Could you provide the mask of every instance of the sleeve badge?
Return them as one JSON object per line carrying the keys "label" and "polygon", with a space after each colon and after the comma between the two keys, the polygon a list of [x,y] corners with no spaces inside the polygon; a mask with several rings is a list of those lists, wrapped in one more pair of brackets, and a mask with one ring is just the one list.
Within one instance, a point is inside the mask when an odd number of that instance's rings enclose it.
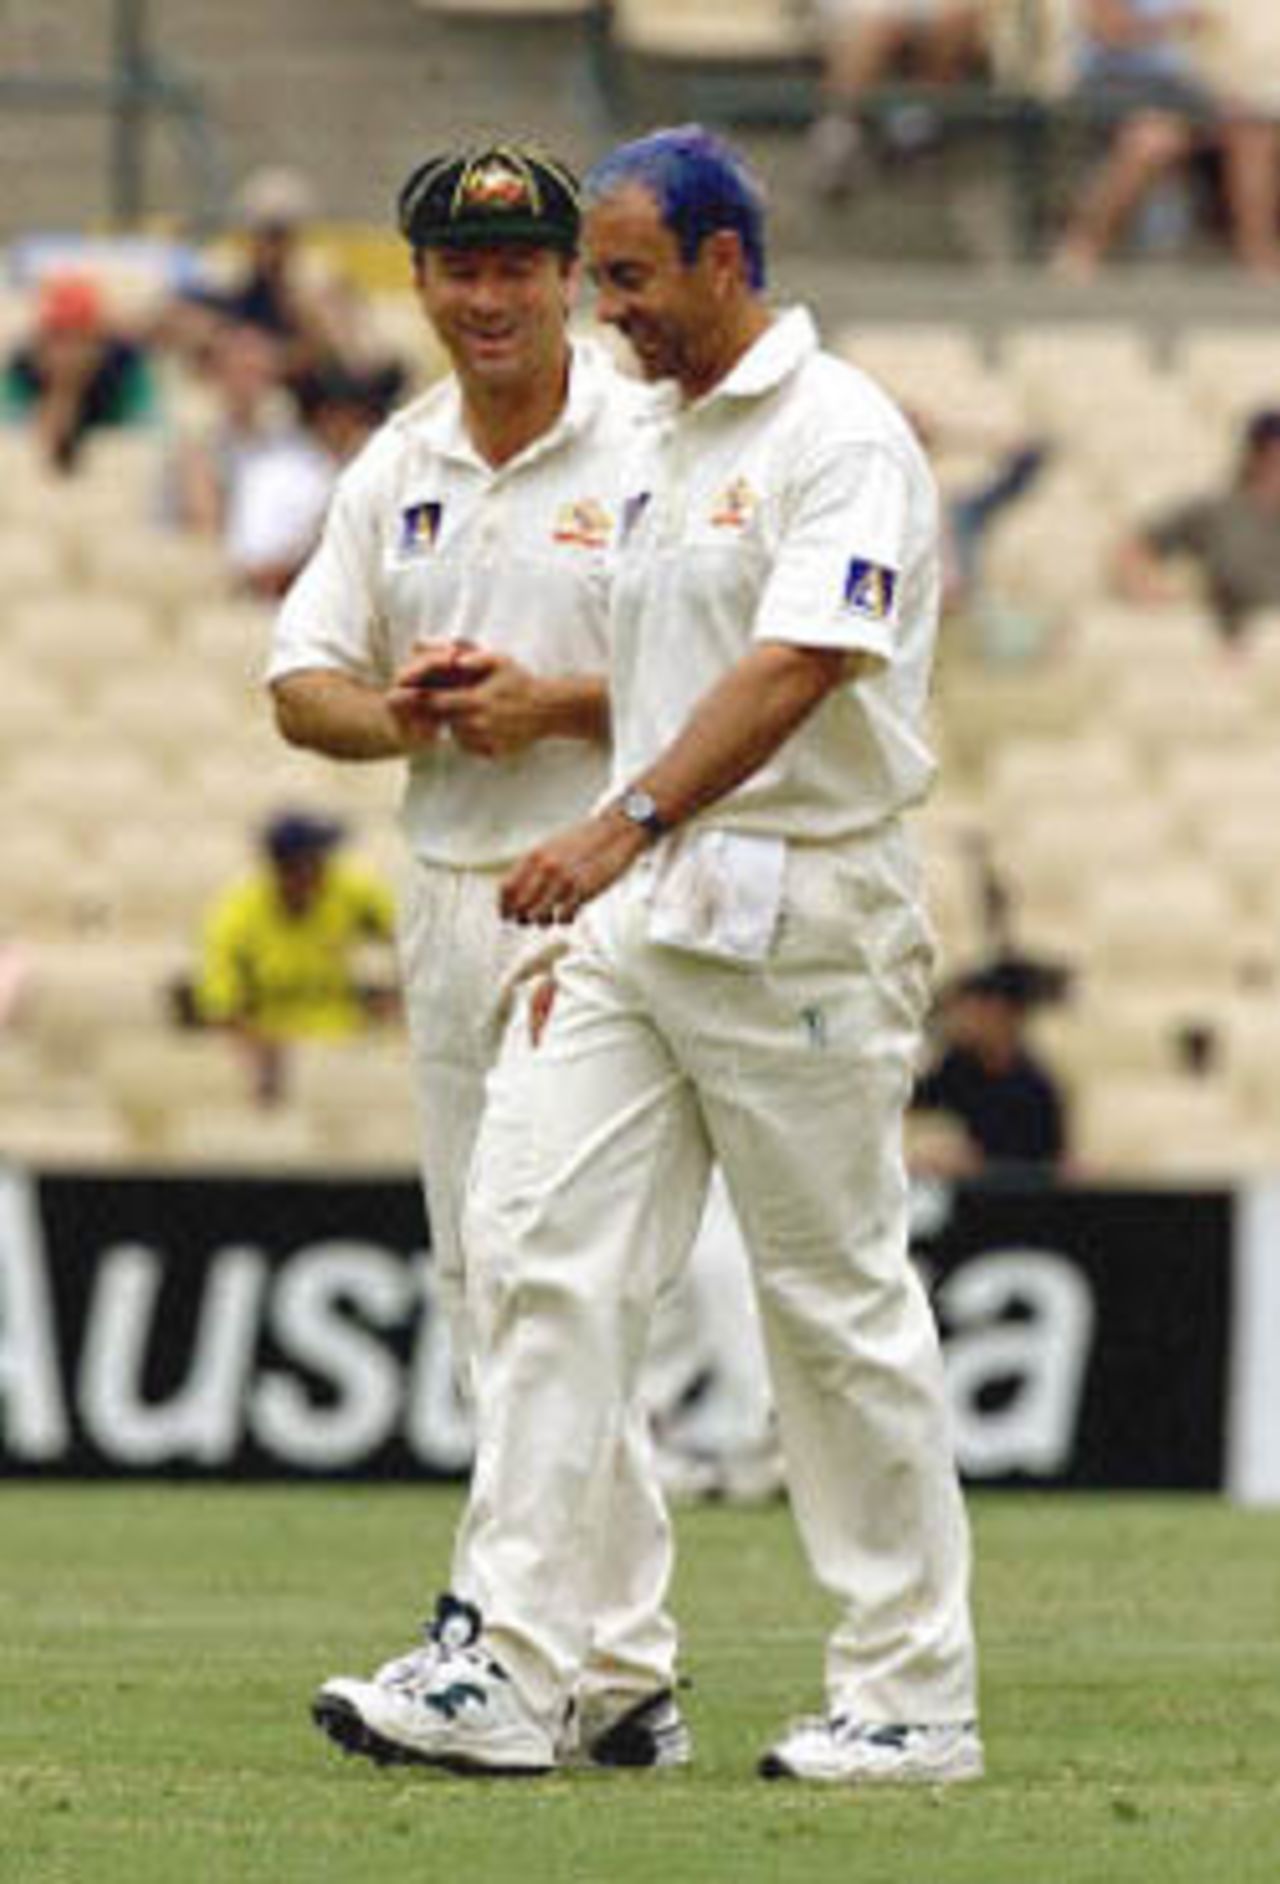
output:
{"label": "sleeve badge", "polygon": [[892,616],[897,585],[897,571],[864,559],[854,558],[849,563],[844,586],[844,606],[851,612],[872,621],[883,622]]}

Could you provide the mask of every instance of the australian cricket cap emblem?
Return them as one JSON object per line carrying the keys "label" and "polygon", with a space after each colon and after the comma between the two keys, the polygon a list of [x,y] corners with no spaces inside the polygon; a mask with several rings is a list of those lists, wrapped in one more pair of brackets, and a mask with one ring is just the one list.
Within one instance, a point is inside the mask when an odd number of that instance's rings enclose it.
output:
{"label": "australian cricket cap emblem", "polygon": [[580,219],[579,188],[575,174],[550,154],[530,146],[504,143],[448,153],[422,163],[403,185],[396,204],[399,229],[415,249],[437,246],[481,246],[509,242],[552,248],[566,254],[576,253]]}
{"label": "australian cricket cap emblem", "polygon": [[507,210],[536,208],[536,196],[529,176],[516,169],[499,155],[469,167],[464,173],[458,187],[457,200],[460,210]]}

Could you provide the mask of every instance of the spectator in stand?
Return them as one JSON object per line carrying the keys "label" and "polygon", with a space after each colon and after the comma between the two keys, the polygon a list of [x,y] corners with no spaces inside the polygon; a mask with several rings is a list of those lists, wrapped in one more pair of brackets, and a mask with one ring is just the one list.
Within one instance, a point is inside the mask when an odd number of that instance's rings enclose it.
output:
{"label": "spectator in stand", "polygon": [[270,168],[254,172],[243,184],[234,205],[243,258],[230,275],[169,305],[159,326],[160,335],[198,373],[204,373],[223,326],[252,327],[275,344],[284,383],[297,387],[335,367],[377,381],[386,404],[403,388],[405,371],[379,344],[364,297],[317,252],[309,232],[315,213],[314,191],[305,176],[287,168]]}
{"label": "spectator in stand", "polygon": [[274,337],[249,324],[227,322],[210,335],[207,358],[209,410],[177,432],[167,463],[160,503],[163,522],[207,537],[221,538],[225,531],[231,491],[243,466],[285,436],[297,436],[299,429],[295,400],[283,385],[281,351]]}
{"label": "spectator in stand", "polygon": [[1247,631],[1250,617],[1262,611],[1280,609],[1280,408],[1257,410],[1245,425],[1237,473],[1228,489],[1195,497],[1163,513],[1119,542],[1114,559],[1114,581],[1125,599],[1153,605],[1178,599],[1183,590],[1167,566],[1169,558],[1184,556],[1193,559],[1224,642],[1239,645]]}
{"label": "spectator in stand", "polygon": [[148,418],[154,409],[154,391],[143,347],[110,326],[101,289],[90,276],[59,274],[48,277],[40,288],[33,335],[10,355],[4,371],[3,399],[8,415],[30,424],[45,462],[58,473],[67,474],[76,468],[88,435],[97,428],[127,425]]}
{"label": "spectator in stand", "polygon": [[303,812],[285,811],[271,819],[262,833],[263,866],[221,894],[206,922],[200,971],[194,991],[194,1016],[200,1024],[225,1027],[245,1054],[256,1098],[271,1104],[284,1091],[288,1043],[306,1038],[348,1038],[396,1011],[393,977],[369,984],[365,956],[370,945],[391,945],[394,934],[393,893],[372,871],[335,855],[346,835],[341,824]]}
{"label": "spectator in stand", "polygon": [[332,365],[301,382],[296,393],[302,426],[277,432],[255,450],[236,459],[227,493],[224,542],[232,577],[242,590],[269,600],[283,596],[316,545],[338,475],[386,417],[382,383],[364,379]]}
{"label": "spectator in stand", "polygon": [[934,1174],[955,1177],[1025,1170],[1053,1175],[1068,1150],[1066,1102],[1055,1076],[1027,1044],[1027,1016],[1061,984],[1058,975],[1020,957],[1008,956],[957,979],[943,995],[939,1011],[940,1045],[932,1063],[918,1082],[912,1100],[912,1114],[945,1114],[961,1128],[958,1138],[949,1144],[945,1169],[934,1160]]}
{"label": "spectator in stand", "polygon": [[[974,0],[815,0],[823,68],[823,107],[810,132],[810,154],[814,186],[829,201],[847,194],[855,184],[866,154],[865,104],[876,88],[899,81],[945,89],[984,69],[986,48],[982,5]],[[883,135],[890,150],[906,156],[937,139],[940,118],[927,104],[898,105],[884,118]]]}
{"label": "spectator in stand", "polygon": [[1214,21],[1213,9],[1195,0],[1078,0],[1079,34],[1076,57],[1076,102],[1105,126],[1109,141],[1100,166],[1076,205],[1053,261],[1057,273],[1082,280],[1091,276],[1153,190],[1200,150],[1217,148],[1222,158],[1227,212],[1236,256],[1248,271],[1274,274],[1280,255],[1277,239],[1277,139],[1275,123],[1245,99],[1216,92],[1205,77],[1196,40]]}

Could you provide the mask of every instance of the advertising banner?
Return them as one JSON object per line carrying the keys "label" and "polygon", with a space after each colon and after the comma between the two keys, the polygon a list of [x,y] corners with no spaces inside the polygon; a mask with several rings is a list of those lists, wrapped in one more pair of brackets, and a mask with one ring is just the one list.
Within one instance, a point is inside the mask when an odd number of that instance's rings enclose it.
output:
{"label": "advertising banner", "polygon": [[[156,1476],[222,1479],[438,1477],[464,1473],[471,1457],[468,1421],[455,1393],[444,1321],[437,1311],[421,1196],[416,1182],[39,1176],[0,1173],[0,1476]],[[942,1330],[958,1451],[964,1477],[973,1484],[1232,1491],[1249,1499],[1280,1500],[1280,1392],[1280,1192],[1106,1190],[976,1185],[919,1187],[915,1195],[914,1245]]]}

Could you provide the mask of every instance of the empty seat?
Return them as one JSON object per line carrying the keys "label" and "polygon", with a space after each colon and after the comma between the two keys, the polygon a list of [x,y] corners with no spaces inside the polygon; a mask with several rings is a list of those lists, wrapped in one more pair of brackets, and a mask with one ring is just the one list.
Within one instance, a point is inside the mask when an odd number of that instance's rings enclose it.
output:
{"label": "empty seat", "polygon": [[274,1106],[269,1109],[243,1102],[230,1105],[217,1104],[176,1111],[171,1120],[159,1155],[168,1168],[232,1172],[280,1172],[321,1168],[326,1162],[312,1135],[309,1119],[296,1107]]}
{"label": "empty seat", "polygon": [[1122,803],[1140,790],[1141,774],[1131,748],[1123,741],[1100,732],[1087,739],[1021,739],[1008,741],[992,750],[986,770],[986,802],[996,816],[1029,821],[1039,809],[1069,805]]}
{"label": "empty seat", "polygon": [[1242,1113],[1253,1121],[1270,1125],[1280,1136],[1280,1014],[1269,991],[1237,1002],[1228,1013],[1222,1031],[1223,1069],[1232,1086]]}
{"label": "empty seat", "polygon": [[23,754],[48,747],[53,741],[78,743],[85,724],[76,701],[54,675],[41,672],[37,664],[14,659],[12,649],[0,654],[0,699],[4,704],[0,717],[0,770],[18,762]]}
{"label": "empty seat", "polygon": [[138,1152],[157,1152],[168,1146],[180,1117],[202,1117],[215,1110],[249,1112],[253,1109],[250,1072],[232,1037],[217,1031],[172,1031],[156,1025],[123,1033],[105,1043],[99,1061],[102,1088],[124,1125],[131,1145]]}
{"label": "empty seat", "polygon": [[415,1164],[420,1131],[406,1045],[400,1033],[389,1031],[340,1042],[297,1042],[291,1058],[290,1091],[309,1120],[314,1137],[328,1157],[352,1164],[381,1163]]}
{"label": "empty seat", "polygon": [[1203,848],[1210,853],[1217,836],[1229,829],[1250,831],[1267,826],[1273,831],[1280,827],[1280,740],[1266,737],[1217,749],[1195,749],[1168,755],[1163,786],[1170,804],[1188,829],[1198,834]]}
{"label": "empty seat", "polygon": [[17,600],[32,596],[47,595],[67,586],[70,572],[68,562],[57,540],[10,524],[0,530],[0,600],[6,610]]}
{"label": "empty seat", "polygon": [[163,649],[154,611],[139,599],[62,590],[56,593],[22,600],[9,609],[5,631],[9,657],[21,659],[32,670],[50,678],[78,705],[92,700],[98,687],[125,670],[141,669],[162,656]]}
{"label": "empty seat", "polygon": [[229,580],[226,565],[219,546],[195,537],[177,535],[139,526],[99,533],[87,539],[84,548],[84,577],[91,586],[114,594],[146,599],[166,621],[188,605],[226,593]]}
{"label": "empty seat", "polygon": [[86,846],[105,828],[145,818],[163,789],[158,771],[145,754],[86,741],[79,746],[57,745],[48,750],[21,754],[10,767],[5,790],[6,811],[21,819],[31,829],[48,820],[68,835],[82,834]]}
{"label": "empty seat", "polygon": [[131,825],[105,833],[100,851],[103,884],[102,919],[116,935],[165,936],[196,949],[202,922],[214,897],[250,865],[249,834],[216,825],[207,828],[196,822],[184,830],[162,822],[156,827]]}
{"label": "empty seat", "polygon": [[1233,986],[1241,971],[1240,953],[1245,940],[1230,889],[1202,865],[1188,864],[1114,878],[1099,884],[1091,897],[1087,925],[1089,960],[1104,975],[1129,979],[1136,988],[1194,977],[1207,988]]}
{"label": "empty seat", "polygon": [[270,651],[274,611],[258,601],[230,599],[217,601],[203,599],[195,601],[184,610],[176,631],[184,652],[237,689],[260,693]]}
{"label": "empty seat", "polygon": [[617,45],[625,51],[657,58],[736,64],[746,61],[767,62],[800,56],[812,48],[812,29],[806,16],[786,0],[702,0],[694,7],[685,0],[615,0],[610,31]]}
{"label": "empty seat", "polygon": [[112,1036],[153,1029],[166,1019],[169,983],[175,968],[174,950],[142,950],[137,944],[87,939],[77,943],[46,944],[34,953],[30,979],[14,1026],[52,1068],[88,1069],[95,1066],[105,1041]]}
{"label": "empty seat", "polygon": [[[1252,408],[1274,404],[1280,380],[1280,337],[1271,321],[1251,328],[1239,324],[1217,327],[1209,325],[1188,329],[1175,350],[1175,366],[1192,396],[1208,411],[1238,423]],[[1260,8],[1258,13],[1270,13],[1270,8]]]}
{"label": "empty seat", "polygon": [[91,932],[102,924],[110,888],[103,865],[58,818],[43,816],[26,819],[5,792],[9,813],[0,836],[3,857],[3,908],[5,930],[25,941],[64,940]]}
{"label": "empty seat", "polygon": [[1117,675],[1108,695],[1108,717],[1157,762],[1200,748],[1215,751],[1250,740],[1264,729],[1264,709],[1245,671],[1220,661],[1186,666],[1176,662],[1144,671],[1130,663]]}
{"label": "empty seat", "polygon": [[187,761],[194,747],[224,747],[238,742],[250,715],[215,679],[212,684],[194,662],[180,661],[167,654],[146,671],[107,678],[96,691],[92,703],[91,725],[157,766],[176,769]]}
{"label": "empty seat", "polygon": [[1208,607],[1193,591],[1184,601],[1147,608],[1100,595],[1077,615],[1067,653],[1071,661],[1092,668],[1094,685],[1108,685],[1122,665],[1130,665],[1143,673],[1173,663],[1204,668],[1221,663],[1221,645]]}
{"label": "empty seat", "polygon": [[1241,1116],[1232,1089],[1224,1080],[1134,1077],[1111,1077],[1082,1089],[1075,1108],[1075,1129],[1078,1160],[1083,1172],[1098,1177],[1218,1183],[1266,1163],[1275,1139]]}
{"label": "empty seat", "polygon": [[30,1100],[0,1105],[0,1158],[36,1170],[114,1170],[126,1164],[128,1155],[127,1142],[118,1120],[105,1102],[90,1100],[68,1105],[49,1105]]}

